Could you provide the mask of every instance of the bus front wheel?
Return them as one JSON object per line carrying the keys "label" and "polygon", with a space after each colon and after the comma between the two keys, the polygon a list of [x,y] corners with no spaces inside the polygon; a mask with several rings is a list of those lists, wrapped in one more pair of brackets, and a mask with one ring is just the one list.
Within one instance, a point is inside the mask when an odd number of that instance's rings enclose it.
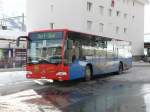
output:
{"label": "bus front wheel", "polygon": [[91,80],[92,76],[92,71],[90,67],[91,66],[86,66],[85,73],[85,81],[87,81]]}
{"label": "bus front wheel", "polygon": [[121,63],[119,63],[118,70],[117,74],[119,75],[123,73],[123,64]]}

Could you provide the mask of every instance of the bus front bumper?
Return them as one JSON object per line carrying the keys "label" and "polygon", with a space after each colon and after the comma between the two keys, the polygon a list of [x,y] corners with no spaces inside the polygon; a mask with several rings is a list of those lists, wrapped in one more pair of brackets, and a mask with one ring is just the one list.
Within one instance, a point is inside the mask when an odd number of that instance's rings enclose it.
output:
{"label": "bus front bumper", "polygon": [[49,80],[55,80],[62,81],[69,80],[69,75],[67,73],[63,73],[49,74],[28,74],[28,73],[27,71],[26,78],[31,79],[36,79]]}

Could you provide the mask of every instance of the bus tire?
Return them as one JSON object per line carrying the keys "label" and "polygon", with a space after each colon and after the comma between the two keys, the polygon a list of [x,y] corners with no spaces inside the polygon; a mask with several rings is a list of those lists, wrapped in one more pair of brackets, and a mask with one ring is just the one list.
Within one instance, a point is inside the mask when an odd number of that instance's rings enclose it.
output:
{"label": "bus tire", "polygon": [[92,77],[92,71],[90,66],[88,64],[85,69],[85,81],[90,81]]}
{"label": "bus tire", "polygon": [[118,68],[118,70],[117,74],[119,75],[123,73],[123,65],[120,61]]}

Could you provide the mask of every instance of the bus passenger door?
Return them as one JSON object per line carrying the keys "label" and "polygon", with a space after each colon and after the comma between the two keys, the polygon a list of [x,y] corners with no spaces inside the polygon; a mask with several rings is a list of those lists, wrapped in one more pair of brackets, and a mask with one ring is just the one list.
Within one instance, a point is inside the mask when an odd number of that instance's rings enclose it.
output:
{"label": "bus passenger door", "polygon": [[81,50],[77,43],[74,44],[73,42],[73,47],[70,49],[66,49],[65,56],[68,61],[69,69],[69,74],[70,80],[71,80],[84,77],[84,69],[83,65],[80,60],[79,57],[80,59],[80,50]]}
{"label": "bus passenger door", "polygon": [[84,66],[80,63],[83,63],[77,59],[78,60],[76,60],[72,63],[70,64],[69,69],[70,78],[71,80],[80,78],[84,77]]}

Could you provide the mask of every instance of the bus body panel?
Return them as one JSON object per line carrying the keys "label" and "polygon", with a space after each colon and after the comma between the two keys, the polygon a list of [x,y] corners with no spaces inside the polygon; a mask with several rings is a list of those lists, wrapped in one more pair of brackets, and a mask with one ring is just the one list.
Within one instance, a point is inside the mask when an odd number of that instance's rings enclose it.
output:
{"label": "bus body panel", "polygon": [[75,61],[75,62],[69,65],[69,72],[70,80],[81,78],[83,78],[85,73],[85,67],[87,63],[82,61]]}
{"label": "bus body panel", "polygon": [[107,63],[106,58],[102,57],[103,58],[99,58],[93,59],[91,63],[92,63],[93,69],[93,75],[95,75],[104,74],[106,70],[106,61]]}
{"label": "bus body panel", "polygon": [[[35,79],[45,79],[60,80],[69,80],[69,75],[68,70],[69,72],[69,67],[67,66],[58,65],[42,64],[37,64],[35,65],[28,65],[26,68],[27,71],[30,71],[32,72],[32,74],[28,74],[28,72],[27,73],[26,77],[28,78]],[[68,73],[64,76],[61,76],[55,75],[59,72],[64,72]]]}
{"label": "bus body panel", "polygon": [[[86,65],[91,64],[92,66],[93,72],[93,76],[96,75],[100,75],[104,74],[118,71],[119,62],[116,58],[116,60],[110,59],[107,61],[106,61],[103,59],[99,60],[101,59],[94,59],[92,60],[80,61],[76,61],[73,63],[69,65],[69,72],[70,80],[81,78],[84,78],[85,74],[85,69]],[[103,63],[106,62],[105,64]]]}
{"label": "bus body panel", "polygon": [[93,70],[93,75],[99,75],[108,73],[117,71],[118,69],[118,60],[108,59],[110,60],[102,59],[95,59],[97,60],[93,60],[93,62],[91,62]]}
{"label": "bus body panel", "polygon": [[124,70],[127,70],[131,68],[132,66],[132,58],[121,58],[120,61],[124,63],[123,64]]}
{"label": "bus body panel", "polygon": [[[43,79],[41,78],[56,80],[72,80],[85,77],[85,69],[88,64],[92,65],[92,75],[99,75],[118,71],[120,62],[124,63],[123,64],[124,70],[127,70],[132,67],[132,56],[128,56],[127,54],[127,58],[124,54],[124,50],[122,50],[126,47],[126,43],[122,48],[122,43],[119,42],[125,42],[125,41],[109,38],[87,34],[82,33],[68,30],[66,29],[62,29],[60,30],[47,30],[32,32],[30,33],[37,33],[42,32],[40,33],[47,32],[64,32],[62,39],[60,43],[62,50],[61,52],[62,60],[61,64],[34,64],[27,64],[26,69],[27,71],[31,71],[33,73],[31,74],[27,74],[26,77],[32,79]],[[66,60],[65,55],[65,51],[67,47],[66,42],[67,39],[72,39],[74,42],[77,41],[79,46],[77,46],[79,50],[79,55],[81,50],[82,51],[81,56],[77,56],[78,58],[74,61],[70,63],[70,60],[68,61],[69,63],[65,64],[64,60]],[[62,76],[56,75],[59,72],[65,72],[68,74]],[[45,42],[41,43],[46,45]],[[92,44],[95,42],[97,44]],[[30,44],[30,40],[29,38],[29,42]],[[130,49],[128,52],[130,53]],[[71,54],[72,53],[68,54],[71,55]],[[121,54],[122,56],[119,55]]]}

